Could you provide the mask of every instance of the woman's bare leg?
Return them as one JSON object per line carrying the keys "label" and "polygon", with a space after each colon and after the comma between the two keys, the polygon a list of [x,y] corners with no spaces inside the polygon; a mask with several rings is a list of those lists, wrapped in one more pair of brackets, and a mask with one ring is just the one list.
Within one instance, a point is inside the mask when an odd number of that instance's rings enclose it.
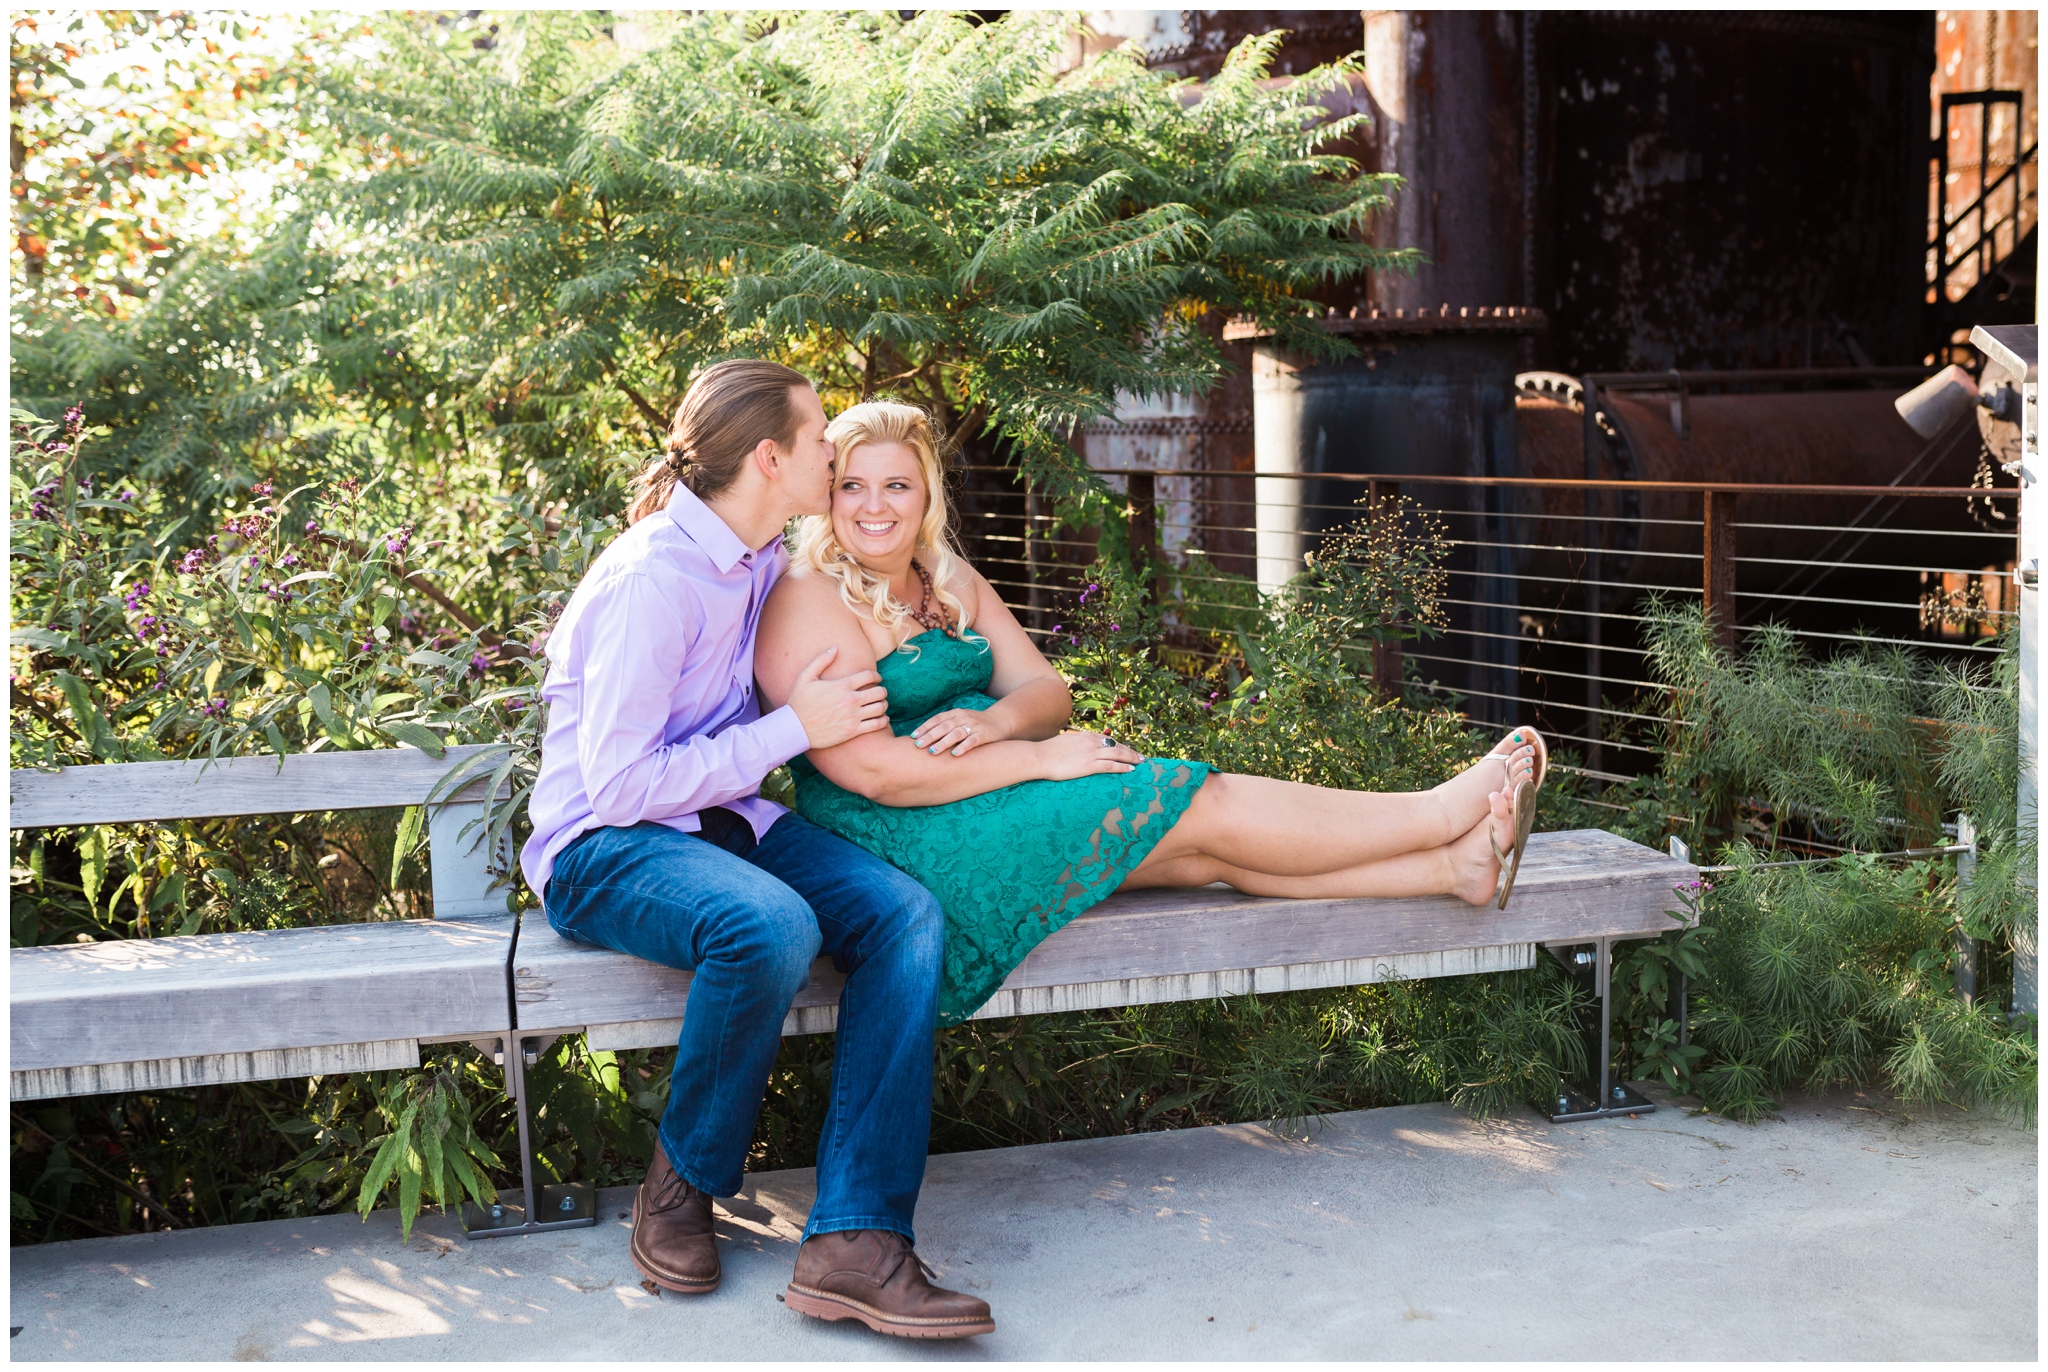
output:
{"label": "woman's bare leg", "polygon": [[1392,857],[1446,847],[1466,835],[1489,814],[1489,793],[1512,788],[1513,781],[1532,772],[1534,749],[1525,744],[1514,749],[1504,770],[1500,754],[1491,754],[1430,791],[1406,793],[1355,792],[1235,774],[1211,773],[1180,820],[1132,875],[1184,858],[1206,857],[1240,870],[1283,876],[1306,876],[1344,871]]}
{"label": "woman's bare leg", "polygon": [[1482,905],[1492,901],[1501,869],[1493,857],[1488,834],[1505,849],[1513,838],[1513,813],[1506,794],[1493,792],[1487,817],[1451,844],[1392,856],[1334,871],[1304,875],[1287,875],[1242,867],[1203,854],[1141,864],[1121,886],[1122,891],[1158,887],[1194,887],[1221,881],[1247,894],[1289,898],[1360,898],[1454,894],[1471,904]]}

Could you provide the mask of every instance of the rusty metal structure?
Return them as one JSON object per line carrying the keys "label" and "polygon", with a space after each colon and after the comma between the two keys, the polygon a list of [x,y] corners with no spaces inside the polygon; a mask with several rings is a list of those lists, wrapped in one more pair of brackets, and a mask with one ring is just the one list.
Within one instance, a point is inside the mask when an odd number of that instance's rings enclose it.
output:
{"label": "rusty metal structure", "polygon": [[1765,368],[1916,362],[1924,354],[1925,142],[1934,37],[1929,13],[1835,15],[1736,11],[1707,13],[1560,11],[1547,16],[1537,39],[1538,297],[1550,305],[1556,326],[1539,346],[1539,365],[1564,371]]}
{"label": "rusty metal structure", "polygon": [[1980,355],[1969,339],[1974,325],[2000,326],[2032,322],[2035,304],[2036,224],[2038,213],[2038,11],[2030,10],[1935,11],[1934,117],[1930,150],[1932,170],[1928,211],[1927,329],[1941,344],[1942,356],[1976,367]]}
{"label": "rusty metal structure", "polygon": [[[1347,477],[1386,477],[1475,526],[1458,571],[1479,578],[1457,620],[1445,687],[1506,702],[1571,695],[1599,703],[1604,615],[1667,577],[1677,529],[1733,530],[1733,504],[1630,482],[1966,487],[1995,479],[1967,425],[1928,443],[1907,429],[1889,403],[1958,349],[1957,329],[2033,310],[2036,126],[2032,12],[1789,13],[1785,12],[1096,11],[1089,46],[1138,42],[1153,65],[1201,80],[1248,34],[1287,29],[1276,75],[1357,53],[1372,133],[1354,152],[1366,169],[1400,174],[1406,184],[1374,237],[1428,254],[1418,273],[1352,282],[1327,294],[1328,326],[1360,348],[1345,364],[1304,367],[1249,330],[1222,326],[1231,376],[1211,394],[1129,407],[1073,439],[1088,465],[1107,473],[1170,561],[1199,552],[1214,569],[1269,585],[1349,500]],[[1774,562],[1796,563],[1801,528],[1852,527],[1883,515],[1867,499],[1740,496],[1746,543],[1741,592],[1749,616],[1833,614],[1796,575],[1764,586]],[[1569,514],[1581,519],[1601,598],[1577,606],[1523,604],[1521,587],[1550,569],[1514,521]],[[1049,511],[1027,507],[1005,527],[1035,585],[1058,552],[1027,535],[1049,527]],[[1529,671],[1534,641],[1575,610],[1580,660]],[[2003,507],[1961,501],[1934,522],[1983,532]],[[1623,483],[1591,493],[1513,494],[1525,478]],[[1429,477],[1507,481],[1491,487],[1425,483]]]}

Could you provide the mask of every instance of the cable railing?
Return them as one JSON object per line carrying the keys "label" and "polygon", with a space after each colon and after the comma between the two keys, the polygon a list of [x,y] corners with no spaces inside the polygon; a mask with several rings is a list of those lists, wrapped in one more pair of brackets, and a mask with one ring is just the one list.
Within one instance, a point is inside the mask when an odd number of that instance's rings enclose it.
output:
{"label": "cable railing", "polygon": [[[1490,728],[1531,722],[1580,754],[1583,772],[1617,782],[1653,770],[1672,718],[1660,712],[1663,687],[1648,668],[1647,609],[1651,598],[1703,605],[1716,641],[1730,649],[1761,623],[1778,623],[1820,657],[1847,644],[1913,648],[1934,665],[1985,662],[1998,650],[1988,641],[2017,610],[2015,533],[1982,527],[1974,512],[2017,497],[2013,489],[1237,472],[1095,469],[1126,505],[1131,542],[1156,568],[1152,589],[1177,652],[1215,656],[1233,651],[1225,625],[1255,633],[1258,601],[1301,571],[1323,536],[1358,519],[1370,507],[1405,497],[1439,526],[1444,547],[1441,633],[1377,646],[1363,681],[1378,689],[1448,702]],[[970,555],[1034,637],[1051,641],[1098,549],[1097,532],[1067,527],[1025,494],[1008,468],[967,467],[959,521]],[[1864,501],[1861,511],[1837,520],[1829,502]],[[1619,503],[1655,495],[1659,508],[1631,512]]]}

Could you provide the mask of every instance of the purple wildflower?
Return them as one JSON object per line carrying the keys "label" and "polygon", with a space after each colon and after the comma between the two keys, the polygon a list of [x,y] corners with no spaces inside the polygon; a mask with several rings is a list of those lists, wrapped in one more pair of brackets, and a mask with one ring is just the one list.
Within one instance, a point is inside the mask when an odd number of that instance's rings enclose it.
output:
{"label": "purple wildflower", "polygon": [[83,424],[83,413],[82,406],[75,405],[64,411],[63,420],[67,432],[74,436],[79,432]]}
{"label": "purple wildflower", "polygon": [[254,484],[251,489],[252,496],[265,497],[272,495],[274,490],[273,484],[268,481],[263,481]]}
{"label": "purple wildflower", "polygon": [[468,675],[472,678],[480,678],[484,675],[490,664],[489,659],[484,654],[480,653],[473,654],[468,667]]}

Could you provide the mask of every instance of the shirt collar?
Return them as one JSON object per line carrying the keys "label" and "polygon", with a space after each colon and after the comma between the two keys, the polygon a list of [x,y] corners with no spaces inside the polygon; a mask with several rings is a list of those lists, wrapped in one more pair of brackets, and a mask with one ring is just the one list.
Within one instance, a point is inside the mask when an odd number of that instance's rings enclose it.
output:
{"label": "shirt collar", "polygon": [[738,535],[680,480],[674,487],[667,513],[681,531],[701,548],[722,574],[730,572],[750,551]]}

